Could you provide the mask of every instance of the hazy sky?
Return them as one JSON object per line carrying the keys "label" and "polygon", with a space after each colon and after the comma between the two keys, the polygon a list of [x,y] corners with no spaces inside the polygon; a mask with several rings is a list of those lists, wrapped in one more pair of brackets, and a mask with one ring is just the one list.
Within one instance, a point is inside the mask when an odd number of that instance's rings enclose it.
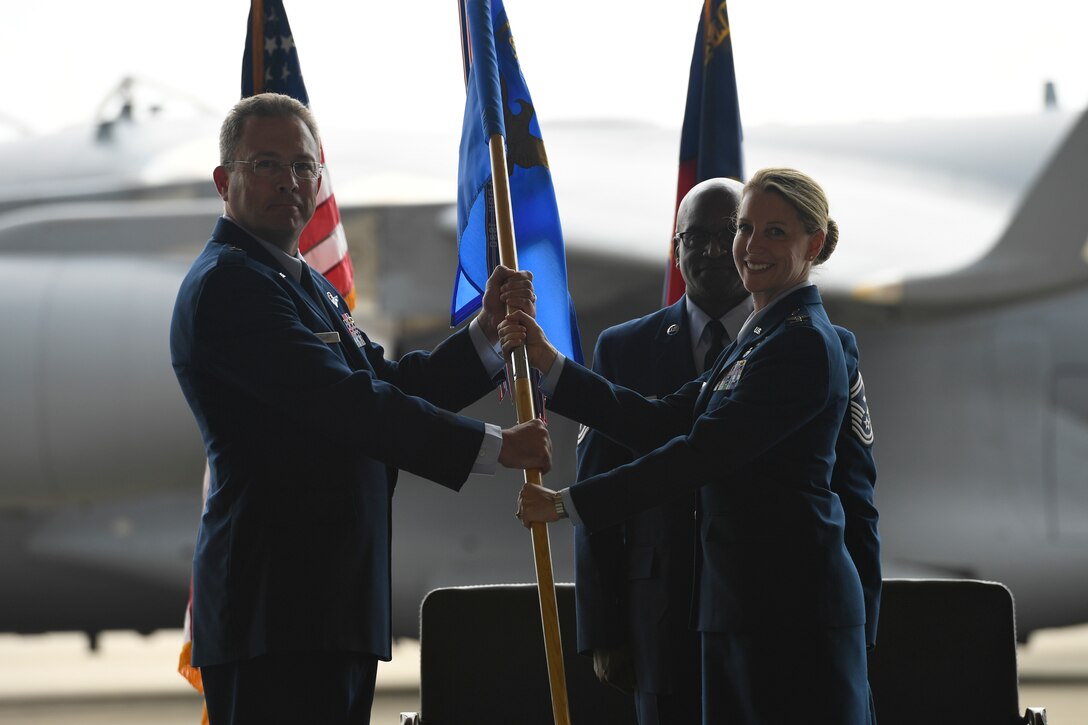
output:
{"label": "hazy sky", "polygon": [[[1063,107],[1083,110],[1088,104],[1088,6],[1069,0],[947,0],[892,4],[875,0],[735,0],[729,4],[743,120],[745,125],[1032,112],[1041,106],[1044,80],[1055,80]],[[4,42],[0,49],[6,88],[0,118],[39,132],[93,119],[97,106],[122,77],[130,74],[198,98],[219,117],[237,97],[248,0],[188,0],[182,3],[147,0],[12,2],[4,9]],[[700,0],[506,0],[522,65],[542,122],[580,117],[639,119],[676,127],[680,120]],[[458,125],[464,98],[455,0],[285,0],[313,106],[324,124],[372,129]]]}

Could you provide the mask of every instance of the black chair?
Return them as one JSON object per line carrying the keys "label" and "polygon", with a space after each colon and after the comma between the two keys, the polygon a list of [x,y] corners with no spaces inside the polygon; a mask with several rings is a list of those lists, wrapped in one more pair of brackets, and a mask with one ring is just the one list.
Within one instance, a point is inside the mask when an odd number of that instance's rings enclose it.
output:
{"label": "black chair", "polygon": [[[981,581],[885,579],[877,645],[869,657],[869,675],[879,725],[916,725],[920,723],[954,723],[958,725],[1046,725],[1045,708],[1019,710],[1015,626],[1012,595],[1002,584]],[[421,608],[421,711],[402,714],[402,725],[451,725],[517,722],[521,725],[553,725],[551,706],[536,586],[530,584],[439,589],[427,595]],[[571,720],[578,723],[636,724],[631,698],[596,681],[590,660],[575,653],[574,586],[560,583],[557,593]]]}
{"label": "black chair", "polygon": [[[416,725],[482,725],[488,723],[517,723],[521,725],[554,725],[537,590],[536,585],[518,584],[439,589],[429,593],[422,602],[420,618],[420,713],[402,713],[401,723]],[[590,658],[576,654],[575,613],[573,584],[557,584],[556,590],[571,722],[636,725],[632,698],[596,680]]]}
{"label": "black chair", "polygon": [[888,579],[884,581],[876,649],[869,656],[869,676],[879,725],[915,725],[926,722],[966,725],[1046,725],[1045,708],[1030,708],[1023,714],[1019,713],[1015,623],[1012,594],[1003,584],[972,580]]}

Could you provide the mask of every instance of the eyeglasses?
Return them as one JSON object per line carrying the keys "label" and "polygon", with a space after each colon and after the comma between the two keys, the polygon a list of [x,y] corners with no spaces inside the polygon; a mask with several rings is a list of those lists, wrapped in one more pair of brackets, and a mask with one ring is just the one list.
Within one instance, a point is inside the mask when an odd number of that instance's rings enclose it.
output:
{"label": "eyeglasses", "polygon": [[712,241],[717,240],[721,250],[731,248],[733,238],[737,231],[735,223],[731,223],[725,228],[718,232],[711,232],[697,229],[678,233],[674,237],[680,240],[685,248],[692,250],[705,250],[709,248]]}
{"label": "eyeglasses", "polygon": [[284,163],[265,159],[252,161],[240,160],[230,160],[222,162],[225,167],[234,164],[250,164],[254,175],[261,177],[272,177],[277,175],[285,168],[290,168],[292,173],[298,180],[316,181],[321,175],[324,165],[316,162],[300,161]]}

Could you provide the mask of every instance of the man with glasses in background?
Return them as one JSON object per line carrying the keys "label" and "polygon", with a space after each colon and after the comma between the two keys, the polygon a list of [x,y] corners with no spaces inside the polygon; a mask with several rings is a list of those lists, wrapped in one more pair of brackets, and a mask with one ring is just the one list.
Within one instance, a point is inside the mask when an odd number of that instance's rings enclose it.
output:
{"label": "man with glasses in background", "polygon": [[368,723],[378,660],[390,660],[390,506],[398,468],[402,468],[458,491],[470,472],[490,473],[498,466],[550,469],[551,443],[539,419],[504,430],[453,413],[493,389],[503,376],[496,329],[509,304],[533,313],[531,275],[499,267],[488,282],[480,316],[430,353],[415,351],[394,362],[357,327],[343,298],[298,255],[298,238],[315,210],[321,182],[318,129],[309,110],[289,96],[269,93],[244,98],[228,113],[220,131],[220,160],[212,175],[225,212],[180,287],[171,327],[171,355],[175,372],[203,436],[211,477],[193,560],[193,665],[200,667],[211,725],[290,723]]}
{"label": "man with glasses in background", "polygon": [[[696,497],[694,493],[681,503],[644,512],[613,528],[589,535],[582,527],[575,527],[576,583],[578,650],[593,657],[598,678],[634,693],[639,724],[700,722],[700,636],[689,625],[694,559]],[[711,367],[724,347],[734,340],[754,306],[738,275],[731,252],[742,185],[731,179],[717,177],[694,186],[677,209],[674,256],[686,286],[685,295],[675,304],[648,315],[607,329],[598,338],[592,368],[610,380],[647,396],[666,396]],[[633,461],[632,452],[595,431],[584,429],[577,450],[577,481]]]}

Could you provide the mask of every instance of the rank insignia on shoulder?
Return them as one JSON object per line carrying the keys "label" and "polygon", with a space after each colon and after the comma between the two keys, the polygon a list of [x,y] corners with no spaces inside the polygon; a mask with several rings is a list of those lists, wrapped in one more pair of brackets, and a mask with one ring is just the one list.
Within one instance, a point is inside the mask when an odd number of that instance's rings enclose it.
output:
{"label": "rank insignia on shoulder", "polygon": [[736,361],[720,379],[714,388],[714,392],[733,390],[738,384],[744,369],[746,362],[745,358]]}
{"label": "rank insignia on shoulder", "polygon": [[247,256],[245,251],[238,247],[234,246],[225,247],[219,254],[218,259],[218,264],[239,265],[244,264]]}
{"label": "rank insignia on shoulder", "polygon": [[580,424],[578,430],[576,445],[581,445],[586,436],[590,430],[587,426]]}
{"label": "rank insignia on shoulder", "polygon": [[864,446],[872,446],[874,441],[874,434],[867,402],[863,380],[859,370],[857,379],[851,387],[848,408],[851,432]]}
{"label": "rank insignia on shoulder", "polygon": [[809,315],[802,310],[802,308],[796,308],[786,319],[787,325],[792,326],[808,323],[811,319]]}

